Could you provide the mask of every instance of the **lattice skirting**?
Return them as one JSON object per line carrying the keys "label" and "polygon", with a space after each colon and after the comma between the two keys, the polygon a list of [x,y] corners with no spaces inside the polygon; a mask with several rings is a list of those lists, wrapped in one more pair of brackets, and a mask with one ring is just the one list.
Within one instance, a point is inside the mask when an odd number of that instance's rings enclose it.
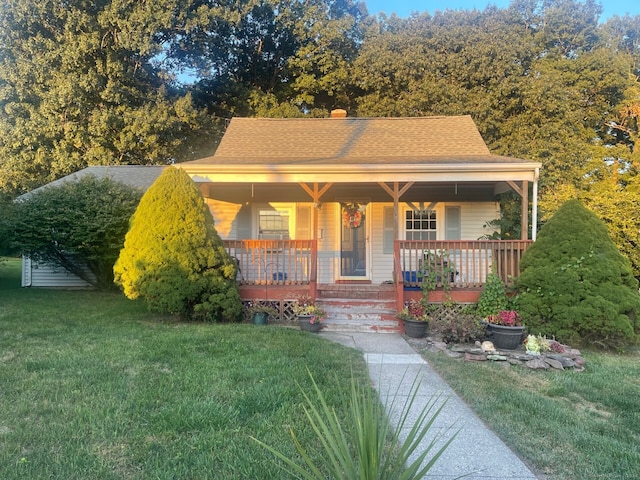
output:
{"label": "lattice skirting", "polygon": [[258,305],[267,306],[275,309],[278,313],[278,317],[269,319],[270,321],[274,321],[280,323],[293,323],[297,321],[297,316],[294,311],[295,300],[255,300],[251,301],[243,301],[244,320],[251,320],[248,309],[251,305]]}

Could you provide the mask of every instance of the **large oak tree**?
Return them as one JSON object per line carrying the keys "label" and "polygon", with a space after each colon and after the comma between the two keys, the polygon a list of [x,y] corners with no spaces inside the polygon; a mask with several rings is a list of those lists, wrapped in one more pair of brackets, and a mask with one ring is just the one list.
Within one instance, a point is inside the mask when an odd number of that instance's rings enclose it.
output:
{"label": "large oak tree", "polygon": [[0,191],[10,195],[18,194],[90,165],[137,164],[164,164],[192,157],[198,148],[197,136],[208,133],[208,119],[194,107],[189,94],[179,95],[171,91],[171,81],[162,65],[165,33],[177,27],[173,12],[183,7],[178,0],[157,0],[153,2],[135,2],[123,0],[5,0],[0,7]]}

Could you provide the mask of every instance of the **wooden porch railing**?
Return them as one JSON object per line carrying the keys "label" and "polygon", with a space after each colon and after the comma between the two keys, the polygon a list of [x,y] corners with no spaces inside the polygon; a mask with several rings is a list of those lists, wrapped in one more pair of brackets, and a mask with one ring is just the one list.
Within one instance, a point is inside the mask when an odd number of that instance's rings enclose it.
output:
{"label": "wooden porch railing", "polygon": [[240,284],[247,285],[292,285],[315,284],[317,253],[317,242],[313,240],[224,240],[223,244],[230,255],[236,259],[239,267],[237,279]]}
{"label": "wooden porch railing", "polygon": [[411,241],[397,240],[395,244],[394,256],[396,271],[396,282],[404,284],[405,288],[419,288],[422,284],[422,279],[426,271],[434,281],[437,287],[442,287],[446,284],[452,287],[483,287],[488,274],[494,269],[507,285],[512,285],[514,280],[519,274],[520,260],[524,252],[533,242],[529,240],[425,241]]}

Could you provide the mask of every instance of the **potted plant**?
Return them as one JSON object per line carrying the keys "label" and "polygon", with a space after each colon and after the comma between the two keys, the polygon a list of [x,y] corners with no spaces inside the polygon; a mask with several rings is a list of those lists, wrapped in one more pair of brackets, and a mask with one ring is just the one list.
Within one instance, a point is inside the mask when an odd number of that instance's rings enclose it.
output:
{"label": "potted plant", "polygon": [[268,323],[268,317],[277,317],[278,313],[276,309],[270,305],[259,300],[254,300],[248,303],[247,310],[248,316],[252,318],[253,323],[257,325],[264,325]]}
{"label": "potted plant", "polygon": [[293,304],[293,311],[297,316],[299,323],[301,329],[306,331],[317,332],[323,327],[322,323],[328,314],[309,297],[304,297]]}
{"label": "potted plant", "polygon": [[426,335],[429,320],[424,303],[415,299],[411,299],[397,315],[399,319],[403,320],[404,328],[406,335],[415,338],[420,338]]}
{"label": "potted plant", "polygon": [[496,315],[490,315],[486,317],[487,325],[487,335],[493,342],[496,348],[512,350],[517,348],[522,342],[524,337],[525,327],[522,323],[520,316],[515,310],[502,310]]}

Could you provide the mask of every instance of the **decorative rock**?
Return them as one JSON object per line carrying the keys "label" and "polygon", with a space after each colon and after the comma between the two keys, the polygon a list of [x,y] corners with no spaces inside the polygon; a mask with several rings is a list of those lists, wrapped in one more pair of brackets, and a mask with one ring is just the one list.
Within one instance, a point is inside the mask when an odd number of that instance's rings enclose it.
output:
{"label": "decorative rock", "polygon": [[565,355],[570,358],[574,359],[576,357],[581,356],[581,354],[580,350],[568,347],[565,346],[565,350],[564,355]]}
{"label": "decorative rock", "polygon": [[561,362],[552,358],[544,358],[544,361],[551,367],[558,370],[564,370],[563,366]]}
{"label": "decorative rock", "polygon": [[476,354],[467,352],[464,356],[465,361],[485,361],[488,359],[487,358],[486,354]]}
{"label": "decorative rock", "polygon": [[469,347],[464,345],[453,345],[450,349],[451,351],[464,353],[468,351],[466,350],[469,350]]}
{"label": "decorative rock", "polygon": [[450,358],[463,358],[467,361],[485,361],[490,360],[504,368],[509,368],[513,365],[526,366],[531,369],[561,371],[569,369],[578,372],[584,371],[585,360],[580,354],[579,350],[566,346],[566,352],[545,352],[536,355],[528,354],[522,345],[514,350],[491,350],[491,342],[481,342],[477,341],[473,344],[447,344],[438,336],[418,339],[410,339],[412,346],[433,352],[442,352]]}
{"label": "decorative rock", "polygon": [[540,358],[535,358],[535,359],[527,361],[524,365],[529,368],[532,369],[542,369],[546,370],[550,367],[549,366],[545,361]]}
{"label": "decorative rock", "polygon": [[533,359],[538,357],[536,357],[531,355],[518,353],[512,353],[511,357],[522,362],[525,362]]}
{"label": "decorative rock", "polygon": [[500,361],[507,361],[508,356],[495,354],[490,354],[486,356],[487,360]]}
{"label": "decorative rock", "polygon": [[444,351],[447,356],[451,358],[460,358],[464,356],[463,353],[449,350],[446,350]]}
{"label": "decorative rock", "polygon": [[447,350],[448,345],[444,342],[438,341],[434,341],[432,344],[433,348],[439,350],[443,351]]}
{"label": "decorative rock", "polygon": [[483,341],[481,345],[481,349],[486,352],[494,352],[497,350],[496,349],[493,343],[489,341]]}
{"label": "decorative rock", "polygon": [[482,355],[486,353],[482,348],[478,349],[479,348],[468,348],[467,350],[466,348],[466,353],[472,354],[475,355]]}
{"label": "decorative rock", "polygon": [[557,361],[561,363],[564,368],[572,368],[576,366],[576,363],[571,359],[558,354],[547,354],[546,357]]}

